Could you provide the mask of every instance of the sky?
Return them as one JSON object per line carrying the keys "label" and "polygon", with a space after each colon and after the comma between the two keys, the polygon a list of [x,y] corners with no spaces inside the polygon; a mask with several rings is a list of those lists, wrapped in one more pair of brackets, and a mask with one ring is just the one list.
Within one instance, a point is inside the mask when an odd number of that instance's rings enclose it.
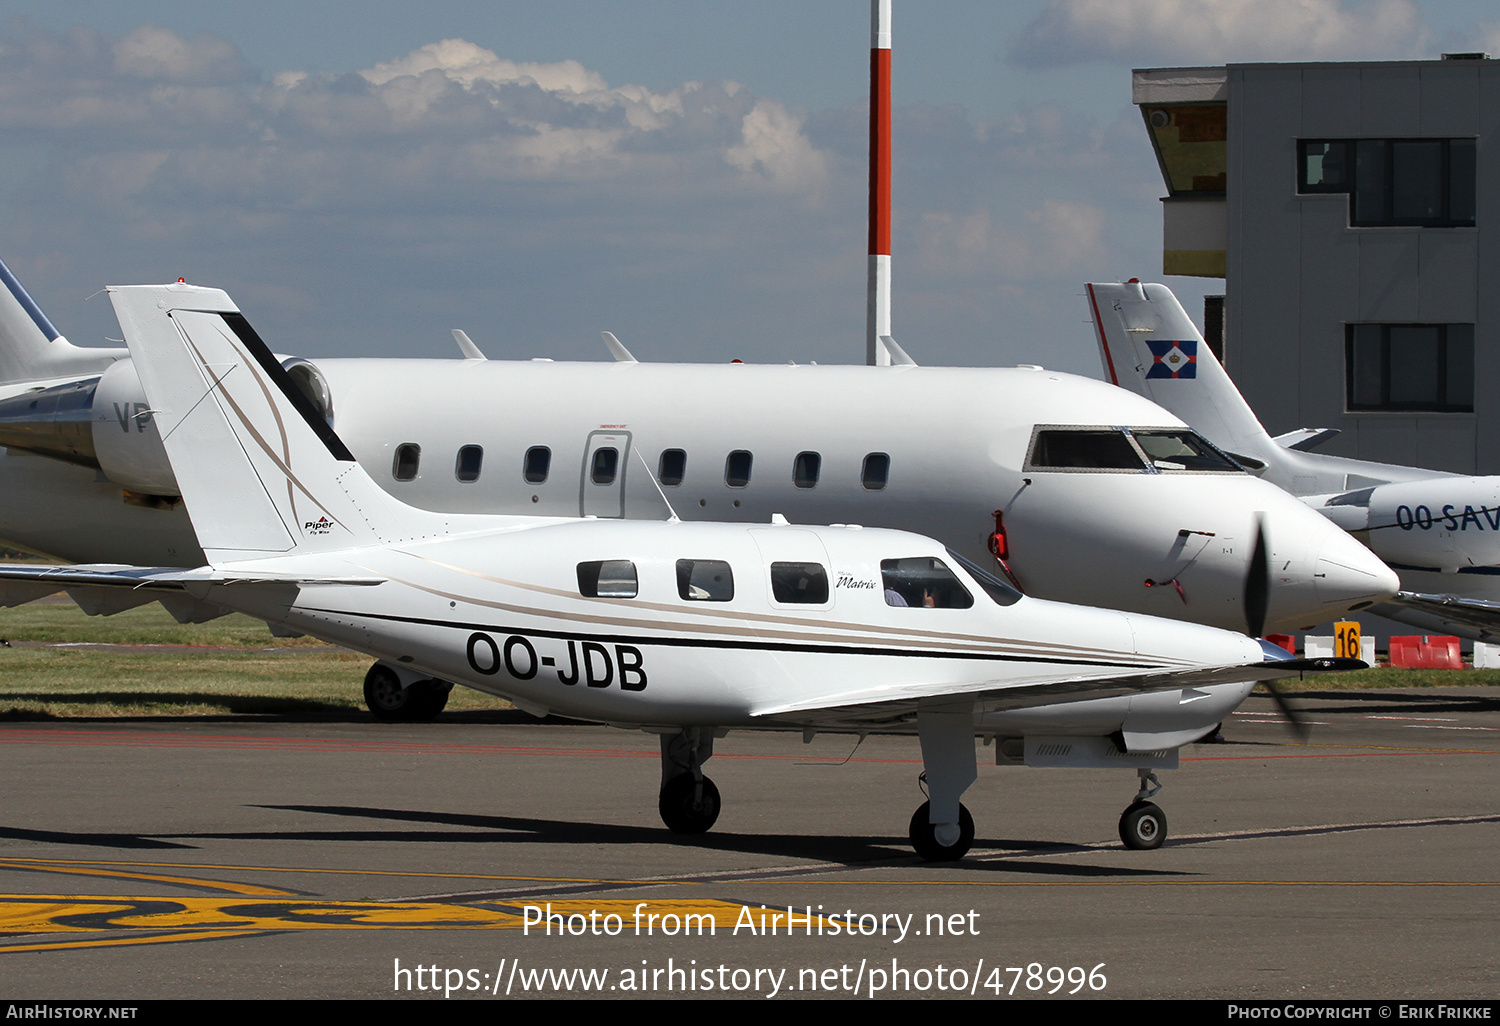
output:
{"label": "sky", "polygon": [[[212,3],[171,0],[0,0],[0,255],[69,339],[85,346],[120,337],[103,286],[177,279],[225,288],[276,351],[307,356],[457,356],[450,329],[463,328],[491,358],[606,359],[598,332],[609,329],[643,360],[856,363],[864,359],[869,1],[503,0]],[[1132,277],[1169,282],[1192,312],[1222,281],[1161,278],[1161,178],[1129,86],[1131,68],[1264,61],[1433,59],[1446,50],[1500,50],[1500,19],[1491,3],[1400,0],[894,0],[893,335],[920,364],[989,366],[1029,363],[1098,376],[1081,284]]]}

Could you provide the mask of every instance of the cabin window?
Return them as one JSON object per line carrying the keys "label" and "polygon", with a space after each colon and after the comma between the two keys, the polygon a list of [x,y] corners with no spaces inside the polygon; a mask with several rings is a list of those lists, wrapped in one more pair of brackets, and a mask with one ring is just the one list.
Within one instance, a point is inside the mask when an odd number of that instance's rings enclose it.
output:
{"label": "cabin window", "polygon": [[932,557],[914,557],[910,558],[883,560],[881,566],[885,598],[887,605],[934,608],[970,608],[973,604],[972,597],[946,565],[939,559]]}
{"label": "cabin window", "polygon": [[395,450],[392,473],[395,480],[405,482],[414,480],[418,475],[420,460],[420,446],[416,443],[401,443]]}
{"label": "cabin window", "polygon": [[602,447],[594,452],[591,463],[590,478],[595,485],[611,485],[614,481],[618,470],[619,452],[615,447]]}
{"label": "cabin window", "polygon": [[777,603],[794,604],[827,604],[829,597],[828,575],[824,567],[817,563],[773,562],[771,566],[771,579],[773,598]]}
{"label": "cabin window", "polygon": [[730,453],[726,460],[725,473],[726,484],[731,487],[745,487],[750,482],[753,457],[749,451],[737,450]]}
{"label": "cabin window", "polygon": [[1142,457],[1122,430],[1110,428],[1086,430],[1038,430],[1026,468],[1076,470],[1125,470],[1138,472],[1145,469]]}
{"label": "cabin window", "polygon": [[658,480],[664,486],[676,486],[681,484],[684,478],[687,458],[684,449],[667,449],[662,452],[659,461]]}
{"label": "cabin window", "polygon": [[813,452],[803,452],[798,454],[794,462],[794,483],[796,487],[806,489],[814,488],[819,480],[821,465],[821,457],[819,453]]}
{"label": "cabin window", "polygon": [[526,482],[536,484],[545,482],[549,476],[551,453],[550,448],[545,446],[536,446],[528,449],[523,460],[523,475]]}
{"label": "cabin window", "polygon": [[455,476],[459,482],[475,482],[480,476],[483,457],[483,447],[476,445],[466,445],[459,449],[455,469]]}
{"label": "cabin window", "polygon": [[585,561],[577,565],[577,577],[580,594],[585,597],[596,598],[635,598],[638,593],[638,582],[636,568],[633,562],[628,560]]}
{"label": "cabin window", "polygon": [[888,454],[882,453],[870,453],[864,459],[862,471],[862,483],[864,488],[868,490],[882,490],[887,486],[890,463],[890,458]]}
{"label": "cabin window", "polygon": [[679,594],[684,600],[726,602],[733,599],[734,587],[732,571],[727,561],[681,559],[676,561],[676,571]]}

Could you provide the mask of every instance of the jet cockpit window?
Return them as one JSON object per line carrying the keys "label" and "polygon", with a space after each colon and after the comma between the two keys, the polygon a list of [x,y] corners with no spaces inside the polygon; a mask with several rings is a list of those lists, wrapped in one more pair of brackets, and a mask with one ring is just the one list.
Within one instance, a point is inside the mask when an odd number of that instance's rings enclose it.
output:
{"label": "jet cockpit window", "polygon": [[1132,444],[1125,432],[1117,428],[1075,429],[1037,429],[1025,469],[1060,470],[1114,470],[1140,472],[1146,469],[1142,456]]}
{"label": "jet cockpit window", "polygon": [[392,473],[395,480],[405,482],[415,480],[418,474],[420,462],[420,446],[415,443],[401,443],[395,450]]}
{"label": "jet cockpit window", "polygon": [[725,475],[726,484],[731,487],[744,487],[748,485],[751,475],[753,456],[749,451],[737,450],[730,453],[726,460]]}
{"label": "jet cockpit window", "polygon": [[483,459],[483,447],[476,445],[466,445],[459,449],[455,469],[455,475],[458,481],[467,483],[475,481],[479,478]]}
{"label": "jet cockpit window", "polygon": [[638,593],[638,582],[636,568],[631,560],[605,560],[578,563],[577,576],[580,595],[592,598],[635,598]]}
{"label": "jet cockpit window", "polygon": [[614,481],[618,470],[619,452],[615,447],[603,447],[595,450],[591,463],[590,478],[595,485],[611,485]]}
{"label": "jet cockpit window", "polygon": [[681,484],[685,476],[685,470],[687,458],[685,451],[681,449],[666,449],[661,454],[659,462],[658,480],[664,486],[677,486]]}
{"label": "jet cockpit window", "polygon": [[536,484],[543,483],[547,480],[550,468],[551,451],[549,447],[543,446],[536,446],[528,449],[523,460],[523,475],[526,482]]}
{"label": "jet cockpit window", "polygon": [[862,485],[867,490],[881,490],[885,488],[888,482],[890,459],[889,455],[884,453],[869,453],[864,460],[862,470]]}
{"label": "jet cockpit window", "polygon": [[968,572],[995,603],[1001,606],[1011,606],[1024,597],[1015,587],[989,572],[949,548],[948,555]]}
{"label": "jet cockpit window", "polygon": [[728,562],[716,560],[681,559],[676,561],[676,571],[679,594],[684,600],[726,602],[732,600],[734,595],[734,585],[732,572]]}
{"label": "jet cockpit window", "polygon": [[797,488],[807,489],[814,488],[819,481],[821,465],[821,457],[819,453],[807,451],[798,454],[794,462],[794,483]]}
{"label": "jet cockpit window", "polygon": [[1163,471],[1242,472],[1241,468],[1197,433],[1186,429],[1132,429],[1130,434],[1145,453],[1155,469]]}
{"label": "jet cockpit window", "polygon": [[771,580],[773,597],[776,603],[795,604],[827,604],[829,596],[828,571],[818,563],[772,562],[771,567]]}
{"label": "jet cockpit window", "polygon": [[932,557],[913,557],[901,559],[883,560],[881,564],[885,600],[888,605],[935,608],[970,608],[973,604],[973,598],[942,560]]}

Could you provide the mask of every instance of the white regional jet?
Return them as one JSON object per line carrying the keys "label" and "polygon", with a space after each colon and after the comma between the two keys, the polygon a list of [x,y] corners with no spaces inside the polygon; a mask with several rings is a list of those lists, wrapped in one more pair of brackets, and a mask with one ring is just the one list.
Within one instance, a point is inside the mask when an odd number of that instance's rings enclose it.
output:
{"label": "white regional jet", "polygon": [[1314,453],[1307,450],[1338,433],[1333,429],[1300,429],[1272,439],[1227,375],[1170,288],[1135,281],[1087,286],[1105,373],[1111,381],[1166,408],[1265,480],[1292,493],[1363,542],[1400,574],[1403,589],[1392,602],[1367,611],[1429,630],[1454,631],[1473,638],[1500,638],[1500,476],[1473,477]]}
{"label": "white regional jet", "polygon": [[64,588],[86,602],[111,594],[172,596],[175,602],[231,608],[438,677],[504,696],[522,708],[645,729],[662,735],[661,816],[677,832],[706,831],[719,813],[718,791],[702,771],[715,738],[731,727],[918,734],[930,798],[911,819],[911,842],[926,859],[961,858],[973,838],[973,821],[959,799],[976,776],[974,737],[993,739],[1001,762],[1137,767],[1142,791],[1121,819],[1121,835],[1132,848],[1156,847],[1165,835],[1165,817],[1149,798],[1152,768],[1175,765],[1177,747],[1202,735],[1242,700],[1256,681],[1294,674],[1309,667],[1268,644],[1214,628],[1027,598],[932,540],[896,530],[795,527],[776,517],[761,525],[440,513],[411,508],[379,489],[223,292],[180,284],[110,290],[206,565],[191,570],[64,566],[0,568],[0,598],[11,604]]}

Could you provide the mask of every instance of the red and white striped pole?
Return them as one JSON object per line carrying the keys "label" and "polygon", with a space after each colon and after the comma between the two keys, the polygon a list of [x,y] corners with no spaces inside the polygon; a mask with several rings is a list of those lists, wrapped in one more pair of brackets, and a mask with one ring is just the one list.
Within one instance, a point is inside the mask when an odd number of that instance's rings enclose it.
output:
{"label": "red and white striped pole", "polygon": [[891,253],[890,230],[891,196],[891,22],[892,0],[871,0],[872,49],[871,56],[869,187],[869,239],[867,313],[867,365],[890,365],[890,355],[879,338],[891,335]]}

